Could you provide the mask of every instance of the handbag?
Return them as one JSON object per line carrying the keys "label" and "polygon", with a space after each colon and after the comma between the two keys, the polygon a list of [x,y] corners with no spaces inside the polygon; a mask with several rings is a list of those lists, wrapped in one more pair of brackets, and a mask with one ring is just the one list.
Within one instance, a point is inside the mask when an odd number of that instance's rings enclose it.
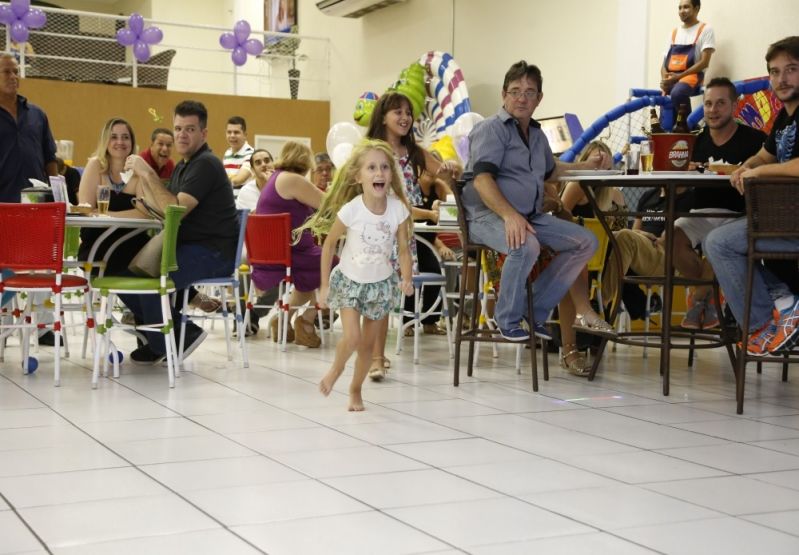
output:
{"label": "handbag", "polygon": [[128,267],[130,271],[139,276],[146,277],[160,277],[161,273],[161,259],[164,237],[163,230],[150,239],[140,250],[131,261]]}
{"label": "handbag", "polygon": [[[149,240],[134,257],[127,268],[136,275],[143,277],[160,277],[161,273],[161,259],[163,244],[163,230],[157,234],[153,236]],[[161,212],[151,205],[143,198],[135,198],[131,200],[135,208],[139,208],[139,204],[153,218],[163,222],[165,216]]]}

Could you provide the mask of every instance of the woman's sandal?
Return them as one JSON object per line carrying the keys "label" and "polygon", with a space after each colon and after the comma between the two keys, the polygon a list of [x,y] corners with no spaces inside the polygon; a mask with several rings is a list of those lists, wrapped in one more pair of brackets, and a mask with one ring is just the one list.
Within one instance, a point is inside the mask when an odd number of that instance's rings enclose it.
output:
{"label": "woman's sandal", "polygon": [[[564,344],[562,347],[563,352],[560,357],[560,363],[561,367],[569,372],[569,373],[579,377],[587,377],[590,373],[590,365],[588,365],[584,353],[578,350],[576,344]],[[572,348],[567,351],[565,350],[570,347]]]}
{"label": "woman's sandal", "polygon": [[373,381],[378,382],[384,380],[388,367],[390,367],[390,362],[384,357],[378,356],[372,358],[372,364],[368,372],[368,377]]}
{"label": "woman's sandal", "polygon": [[576,329],[582,329],[591,333],[608,336],[616,336],[617,334],[616,330],[608,323],[595,313],[582,315],[578,313],[576,316],[573,326]]}
{"label": "woman's sandal", "polygon": [[204,293],[198,292],[189,304],[193,307],[201,310],[206,313],[212,313],[216,312],[221,308],[222,304],[220,300],[210,297]]}

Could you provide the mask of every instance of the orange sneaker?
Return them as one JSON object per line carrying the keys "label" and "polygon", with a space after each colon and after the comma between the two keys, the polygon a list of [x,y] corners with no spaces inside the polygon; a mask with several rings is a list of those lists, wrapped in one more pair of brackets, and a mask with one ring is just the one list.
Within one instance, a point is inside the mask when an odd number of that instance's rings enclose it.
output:
{"label": "orange sneaker", "polygon": [[776,330],[774,335],[769,341],[766,346],[768,353],[774,353],[789,350],[796,342],[799,337],[799,298],[797,298],[792,306],[785,310],[779,312],[775,319]]}
{"label": "orange sneaker", "polygon": [[[747,347],[747,354],[754,356],[764,356],[768,355],[767,345],[775,335],[776,331],[776,327],[773,320],[772,320],[759,329],[751,333],[749,336]],[[738,342],[739,349],[741,346],[741,342]]]}

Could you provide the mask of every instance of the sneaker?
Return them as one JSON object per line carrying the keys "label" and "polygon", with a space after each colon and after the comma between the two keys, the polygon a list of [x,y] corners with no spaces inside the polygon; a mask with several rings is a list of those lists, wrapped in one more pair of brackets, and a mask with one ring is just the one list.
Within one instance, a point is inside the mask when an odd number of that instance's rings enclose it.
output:
{"label": "sneaker", "polygon": [[510,341],[517,342],[528,340],[530,337],[529,332],[518,326],[516,326],[511,328],[507,329],[498,328],[501,336],[505,339]]}
{"label": "sneaker", "polygon": [[799,298],[797,298],[793,306],[783,311],[779,311],[779,316],[775,318],[776,332],[766,346],[767,352],[772,353],[789,350],[796,342],[799,337]]}
{"label": "sneaker", "polygon": [[[773,319],[772,320],[759,329],[750,334],[747,346],[747,354],[755,356],[764,356],[768,354],[767,345],[772,339],[776,332],[776,326]],[[741,347],[741,342],[739,342],[737,346]]]}
{"label": "sneaker", "polygon": [[[552,340],[553,337],[549,327],[545,324],[540,322],[534,322],[534,325],[532,326],[532,330],[535,336],[539,338],[547,341]],[[525,325],[529,330],[530,326],[526,316],[522,320]]]}
{"label": "sneaker", "polygon": [[535,322],[534,327],[534,332],[535,336],[541,339],[549,341],[553,339],[552,333],[548,327],[544,324],[539,322]]}
{"label": "sneaker", "polygon": [[703,317],[702,324],[702,329],[707,329],[716,328],[720,326],[720,320],[718,312],[714,302],[706,304]]}
{"label": "sneaker", "polygon": [[148,345],[144,345],[131,352],[130,357],[133,362],[140,365],[155,365],[165,360],[166,356],[165,354],[159,354],[152,351]]}
{"label": "sneaker", "polygon": [[[699,330],[703,328],[703,314],[707,308],[705,301],[697,301],[690,304],[680,325],[684,328],[688,329]],[[718,317],[716,315],[716,321],[718,321]]]}
{"label": "sneaker", "polygon": [[188,357],[203,341],[207,336],[207,331],[195,325],[187,328],[185,332],[185,340],[183,354],[184,359]]}

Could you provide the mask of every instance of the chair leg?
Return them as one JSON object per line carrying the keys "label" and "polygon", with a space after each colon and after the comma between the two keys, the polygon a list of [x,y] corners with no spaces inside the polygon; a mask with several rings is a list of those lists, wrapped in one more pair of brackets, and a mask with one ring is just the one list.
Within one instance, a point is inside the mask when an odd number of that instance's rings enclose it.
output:
{"label": "chair leg", "polygon": [[419,337],[421,333],[421,323],[420,318],[422,311],[421,300],[424,284],[418,288],[414,288],[414,304],[413,327],[414,331],[413,336],[413,360],[414,364],[418,364],[419,360]]}
{"label": "chair leg", "polygon": [[443,286],[440,289],[440,293],[442,301],[442,317],[444,321],[449,357],[453,358],[453,351],[450,319],[449,314],[449,308],[446,290]]}
{"label": "chair leg", "polygon": [[239,331],[238,338],[242,361],[242,368],[248,368],[249,366],[247,344],[245,340],[246,332],[246,328],[244,325],[244,318],[242,314],[240,299],[237,298],[235,304],[235,318]]}
{"label": "chair leg", "polygon": [[53,312],[54,358],[54,386],[59,388],[61,381],[60,371],[61,339],[63,335],[62,328],[62,320],[61,307],[62,297],[60,292],[54,294],[55,300],[55,304]]}
{"label": "chair leg", "polygon": [[163,321],[165,326],[170,330],[165,338],[165,342],[166,357],[168,369],[168,379],[170,388],[175,388],[175,367],[180,363],[177,359],[177,353],[174,352],[174,328],[170,325],[172,316],[167,295],[163,294],[160,297]]}
{"label": "chair leg", "polygon": [[92,375],[92,388],[96,389],[98,385],[100,364],[100,359],[104,354],[104,349],[107,349],[107,338],[109,331],[106,327],[108,319],[107,310],[108,304],[108,300],[107,296],[101,294],[101,303],[98,318],[99,325],[97,327],[97,332],[99,336],[96,341],[95,345],[93,370]]}
{"label": "chair leg", "polygon": [[185,288],[184,291],[181,314],[181,330],[179,335],[178,354],[178,360],[181,366],[183,362],[183,354],[185,347],[185,335],[186,325],[188,321],[188,300],[189,288]]}

